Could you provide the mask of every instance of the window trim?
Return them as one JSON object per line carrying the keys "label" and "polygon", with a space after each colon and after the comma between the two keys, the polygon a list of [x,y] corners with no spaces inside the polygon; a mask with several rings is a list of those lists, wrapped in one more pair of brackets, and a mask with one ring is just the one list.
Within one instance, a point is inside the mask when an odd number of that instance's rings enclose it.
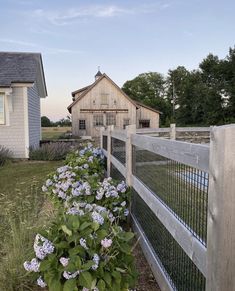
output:
{"label": "window trim", "polygon": [[[104,115],[103,113],[101,114],[94,114],[93,117],[93,126],[96,127],[103,127],[104,125]],[[98,123],[95,119],[97,117],[99,117]]]}
{"label": "window trim", "polygon": [[101,93],[101,105],[108,105],[108,95],[110,94],[106,93]]}
{"label": "window trim", "polygon": [[107,112],[106,115],[106,126],[112,125],[116,126],[116,113],[112,112]]}
{"label": "window trim", "polygon": [[86,119],[79,119],[79,130],[86,130]]}
{"label": "window trim", "polygon": [[2,125],[6,125],[6,94],[4,92],[0,92],[0,99],[2,96],[3,104],[3,117],[2,121],[0,118],[0,126]]}

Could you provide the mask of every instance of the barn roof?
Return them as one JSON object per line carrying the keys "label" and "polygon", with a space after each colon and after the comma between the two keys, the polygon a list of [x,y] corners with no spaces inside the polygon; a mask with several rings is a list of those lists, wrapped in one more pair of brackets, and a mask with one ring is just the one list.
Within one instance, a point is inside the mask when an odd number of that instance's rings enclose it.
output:
{"label": "barn roof", "polygon": [[100,75],[100,77],[96,79],[94,83],[88,86],[82,88],[71,93],[74,98],[75,94],[82,92],[82,94],[67,107],[68,110],[71,114],[71,108],[80,100],[93,88],[104,78],[105,78],[111,82],[129,101],[137,108],[140,106],[144,107],[157,113],[161,113],[161,112],[143,104],[139,102],[137,102],[130,98],[117,84],[104,73]]}

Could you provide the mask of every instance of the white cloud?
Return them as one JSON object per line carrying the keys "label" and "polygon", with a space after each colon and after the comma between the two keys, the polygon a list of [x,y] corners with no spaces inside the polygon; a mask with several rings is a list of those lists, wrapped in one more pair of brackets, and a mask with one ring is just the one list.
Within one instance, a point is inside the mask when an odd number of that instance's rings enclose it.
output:
{"label": "white cloud", "polygon": [[83,7],[76,8],[72,8],[65,10],[56,10],[50,11],[41,9],[37,9],[33,11],[31,15],[35,18],[46,20],[55,25],[67,25],[79,20],[89,18],[109,18],[126,15],[144,14],[153,13],[170,7],[170,3],[155,2],[157,3],[146,4],[130,7],[122,7],[115,5],[94,5]]}
{"label": "white cloud", "polygon": [[37,45],[33,43],[23,41],[12,39],[10,39],[0,38],[0,42],[5,43],[17,45],[31,47],[36,47]]}
{"label": "white cloud", "polygon": [[0,43],[5,43],[15,45],[17,46],[17,49],[19,45],[20,46],[37,49],[37,51],[41,51],[45,53],[46,54],[79,54],[83,53],[82,51],[78,50],[73,50],[64,48],[60,48],[46,47],[39,45],[35,43],[27,42],[19,40],[11,39],[0,38]]}

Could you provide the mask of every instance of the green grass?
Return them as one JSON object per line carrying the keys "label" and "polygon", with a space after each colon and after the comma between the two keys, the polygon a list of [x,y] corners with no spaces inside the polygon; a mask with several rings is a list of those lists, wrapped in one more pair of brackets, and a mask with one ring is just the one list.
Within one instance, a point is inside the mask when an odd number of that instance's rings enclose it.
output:
{"label": "green grass", "polygon": [[61,162],[31,162],[26,161],[22,162],[11,163],[0,168],[0,291],[33,290],[32,285],[32,278],[28,277],[22,265],[24,261],[32,257],[33,248],[32,247],[35,234],[41,227],[50,221],[49,217],[53,216],[53,210],[42,193],[41,187],[47,175],[61,165]]}
{"label": "green grass", "polygon": [[136,167],[136,176],[154,192],[171,210],[177,214],[184,223],[186,223],[205,243],[206,239],[207,210],[207,193],[201,190],[191,183],[189,183],[179,176],[181,171],[185,170],[184,166],[177,164],[171,166],[165,165],[148,164],[148,165],[141,164],[141,165]]}
{"label": "green grass", "polygon": [[49,140],[60,139],[62,135],[68,132],[71,132],[71,127],[42,127],[42,140]]}

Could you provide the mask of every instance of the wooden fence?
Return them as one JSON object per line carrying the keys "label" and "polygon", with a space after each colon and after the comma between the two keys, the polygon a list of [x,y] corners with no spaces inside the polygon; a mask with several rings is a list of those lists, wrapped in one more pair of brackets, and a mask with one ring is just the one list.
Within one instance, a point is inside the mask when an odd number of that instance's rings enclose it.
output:
{"label": "wooden fence", "polygon": [[[163,129],[171,134],[171,140],[146,135],[152,130],[136,130],[135,125],[130,125],[124,130],[116,130],[110,125],[107,130],[101,130],[101,146],[107,159],[107,175],[112,175],[112,168],[116,169],[126,180],[136,194],[136,199],[140,199],[147,207],[143,215],[155,216],[160,227],[169,240],[164,247],[164,256],[156,251],[158,242],[161,238],[157,231],[152,234],[158,238],[153,242],[149,237],[145,228],[141,224],[138,215],[133,211],[131,212],[133,227],[140,238],[140,244],[161,290],[183,290],[230,291],[235,290],[235,125],[206,128],[202,128],[202,131],[210,131],[210,145],[194,144],[175,140],[175,125],[171,126],[171,129]],[[167,248],[173,244],[188,258],[181,262],[171,258],[171,263],[179,264],[179,268],[185,268],[186,272],[189,265],[193,263],[193,272],[200,273],[200,285],[194,286],[193,280],[190,276],[197,276],[193,274],[186,278],[189,282],[184,283],[184,274],[180,278],[175,279],[174,267],[170,266],[169,258],[167,258]],[[167,178],[167,182],[170,186],[159,184],[159,190],[152,187],[152,179],[160,179],[164,182],[163,171]],[[205,186],[200,186],[201,196],[196,196],[199,191],[193,183],[201,184],[203,179]],[[203,173],[194,182],[190,179],[199,173]],[[148,157],[149,161],[139,161],[141,155]],[[207,233],[201,235],[198,231],[204,222],[201,228]],[[160,195],[168,189],[172,194]],[[142,169],[147,169],[142,176],[138,174]],[[177,182],[182,175],[184,175],[184,182]],[[181,195],[180,191],[184,191],[186,195]],[[154,170],[159,175],[153,176]],[[186,130],[179,127],[178,131]],[[201,217],[206,216],[205,222]],[[205,183],[209,176],[209,183]],[[182,207],[188,210],[182,211]],[[152,155],[157,158],[153,160]],[[200,203],[202,198],[204,204]],[[176,198],[174,193],[178,193]],[[184,262],[188,262],[186,267]]]}

